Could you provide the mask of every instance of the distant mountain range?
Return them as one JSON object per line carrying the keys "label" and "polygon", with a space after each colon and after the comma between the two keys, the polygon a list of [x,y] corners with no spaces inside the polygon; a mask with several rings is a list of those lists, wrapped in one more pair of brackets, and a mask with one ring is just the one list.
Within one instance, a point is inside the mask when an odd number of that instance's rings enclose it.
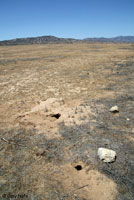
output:
{"label": "distant mountain range", "polygon": [[6,46],[7,45],[20,45],[35,44],[42,44],[57,43],[72,43],[77,41],[79,41],[71,38],[60,38],[52,36],[42,36],[40,37],[32,37],[24,38],[20,38],[9,40],[0,41],[0,45]]}
{"label": "distant mountain range", "polygon": [[134,43],[134,36],[117,36],[119,37],[107,38],[102,37],[100,38],[85,38],[84,41],[97,42],[106,42],[121,43]]}
{"label": "distant mountain range", "polygon": [[134,36],[122,36],[111,38],[103,38],[105,37],[97,38],[86,38],[82,40],[75,39],[71,38],[60,38],[52,36],[43,36],[39,37],[32,37],[24,38],[20,38],[9,40],[0,41],[0,46],[15,45],[19,45],[36,44],[41,44],[58,43],[56,44],[63,43],[77,43],[79,42],[84,43],[93,42],[110,43],[108,42],[117,43],[134,43]]}

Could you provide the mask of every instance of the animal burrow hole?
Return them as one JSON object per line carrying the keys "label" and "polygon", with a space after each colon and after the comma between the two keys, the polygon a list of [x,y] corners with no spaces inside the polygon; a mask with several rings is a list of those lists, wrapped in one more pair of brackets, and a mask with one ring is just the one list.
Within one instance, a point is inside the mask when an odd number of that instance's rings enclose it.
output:
{"label": "animal burrow hole", "polygon": [[59,119],[61,115],[60,113],[55,113],[57,114],[51,114],[50,116],[54,118]]}
{"label": "animal burrow hole", "polygon": [[81,165],[77,165],[76,164],[75,169],[78,171],[82,170],[82,166]]}

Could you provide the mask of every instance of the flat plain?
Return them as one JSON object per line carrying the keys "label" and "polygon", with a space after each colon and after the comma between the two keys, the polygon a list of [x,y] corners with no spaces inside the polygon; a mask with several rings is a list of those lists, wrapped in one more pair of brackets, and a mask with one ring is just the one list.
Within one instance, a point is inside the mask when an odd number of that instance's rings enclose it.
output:
{"label": "flat plain", "polygon": [[[79,43],[75,44],[59,44],[4,46],[0,48],[0,152],[0,192],[1,198],[5,199],[4,194],[8,197],[12,195],[25,194],[25,199],[34,200],[116,200],[130,200],[134,199],[134,95],[134,44],[91,43]],[[114,150],[117,154],[117,160],[113,163],[107,164],[97,158],[97,151],[99,147],[103,147]],[[109,112],[109,108],[116,105],[119,107],[119,113],[113,114]]]}

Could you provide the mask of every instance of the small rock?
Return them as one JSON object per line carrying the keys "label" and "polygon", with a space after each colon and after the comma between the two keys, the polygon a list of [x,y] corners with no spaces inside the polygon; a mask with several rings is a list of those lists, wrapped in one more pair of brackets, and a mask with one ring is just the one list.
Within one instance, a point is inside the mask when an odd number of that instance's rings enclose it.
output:
{"label": "small rock", "polygon": [[110,112],[115,113],[119,112],[118,106],[114,106],[110,108]]}
{"label": "small rock", "polygon": [[38,150],[40,151],[36,152],[36,156],[44,156],[46,152],[46,150],[44,149],[40,149]]}
{"label": "small rock", "polygon": [[134,133],[134,127],[132,130],[132,133]]}
{"label": "small rock", "polygon": [[103,161],[108,163],[111,162],[115,161],[116,157],[116,152],[112,150],[104,148],[99,148],[98,151],[98,155],[101,161],[102,159]]}

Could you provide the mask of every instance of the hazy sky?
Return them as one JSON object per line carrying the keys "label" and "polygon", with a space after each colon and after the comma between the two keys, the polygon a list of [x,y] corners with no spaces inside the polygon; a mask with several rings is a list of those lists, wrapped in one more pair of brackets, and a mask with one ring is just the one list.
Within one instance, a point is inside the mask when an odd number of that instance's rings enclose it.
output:
{"label": "hazy sky", "polygon": [[87,37],[112,37],[122,35],[134,35],[134,0],[0,0],[0,40],[16,38],[21,37],[26,37],[48,35],[53,35],[59,37],[86,38]]}

